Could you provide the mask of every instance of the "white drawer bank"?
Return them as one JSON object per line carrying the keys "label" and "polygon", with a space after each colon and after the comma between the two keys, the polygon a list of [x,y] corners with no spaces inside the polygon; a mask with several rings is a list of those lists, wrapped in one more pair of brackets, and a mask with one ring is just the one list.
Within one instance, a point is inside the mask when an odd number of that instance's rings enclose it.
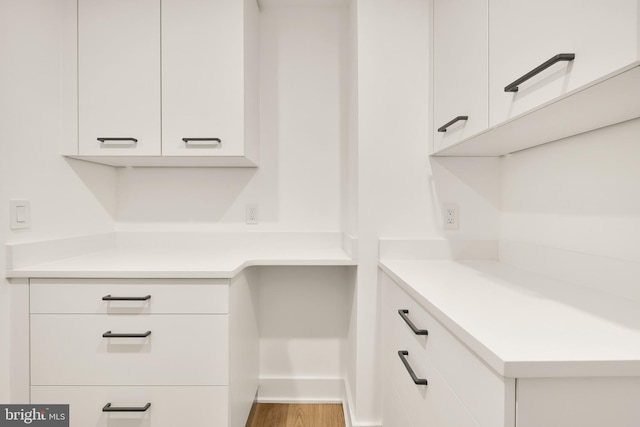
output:
{"label": "white drawer bank", "polygon": [[30,279],[31,403],[69,403],[71,426],[120,426],[137,425],[153,427],[184,425],[208,427],[244,427],[258,387],[258,334],[248,277],[249,271],[230,279]]}
{"label": "white drawer bank", "polygon": [[[7,245],[7,276],[11,281],[11,402],[71,403],[71,426],[148,427],[187,425],[195,427],[244,427],[259,384],[259,337],[256,317],[261,274],[263,266],[290,267],[353,266],[358,264],[349,254],[354,240],[339,233],[295,232],[122,232]],[[114,407],[143,409],[151,403],[145,412],[102,412],[107,403]],[[149,336],[115,337],[109,335],[126,334],[145,335]],[[143,299],[122,301],[123,296]]]}
{"label": "white drawer bank", "polygon": [[492,262],[460,263],[449,261],[382,261],[380,275],[382,294],[383,426],[492,427],[592,427],[609,425],[628,427],[640,425],[640,317],[638,304],[577,287],[573,289],[543,277]]}

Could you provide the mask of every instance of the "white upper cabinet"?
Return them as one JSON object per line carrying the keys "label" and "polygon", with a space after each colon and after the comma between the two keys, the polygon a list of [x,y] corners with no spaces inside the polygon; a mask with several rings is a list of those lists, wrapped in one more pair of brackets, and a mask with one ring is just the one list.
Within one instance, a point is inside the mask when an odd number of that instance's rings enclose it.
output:
{"label": "white upper cabinet", "polygon": [[79,153],[66,153],[73,157],[116,166],[256,166],[258,161],[259,117],[258,81],[259,77],[258,39],[259,11],[255,0],[78,0]]}
{"label": "white upper cabinet", "polygon": [[160,155],[160,0],[78,0],[78,39],[79,155],[125,156]]}
{"label": "white upper cabinet", "polygon": [[[434,150],[439,150],[488,128],[488,7],[487,0],[434,0],[434,49],[433,53],[434,69]],[[448,124],[455,120],[453,124],[444,128]]]}
{"label": "white upper cabinet", "polygon": [[[630,64],[638,59],[638,0],[537,0],[491,0],[489,21],[490,59],[490,126],[496,125],[512,118]],[[517,92],[505,92],[506,86],[556,55],[564,53],[575,54],[575,60],[558,62],[520,85]]]}
{"label": "white upper cabinet", "polygon": [[244,56],[243,35],[244,8],[242,2],[235,0],[163,0],[162,30],[163,96],[163,155],[244,155]]}
{"label": "white upper cabinet", "polygon": [[[434,130],[434,156],[499,156],[639,117],[640,113],[640,98],[636,95],[640,89],[640,0],[539,0],[488,0],[488,14],[485,1],[434,0],[434,125],[436,129],[459,116],[468,116],[468,120],[455,123],[445,133]],[[482,125],[471,120],[483,117],[483,106],[488,110],[488,121]],[[484,66],[482,55],[488,60],[488,74]]]}

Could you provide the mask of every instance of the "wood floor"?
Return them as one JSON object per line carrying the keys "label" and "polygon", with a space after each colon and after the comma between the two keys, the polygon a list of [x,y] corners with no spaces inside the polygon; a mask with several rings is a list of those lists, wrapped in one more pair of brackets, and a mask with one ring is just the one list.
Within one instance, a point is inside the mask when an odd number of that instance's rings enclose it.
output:
{"label": "wood floor", "polygon": [[345,427],[343,411],[341,404],[284,404],[256,403],[253,408],[246,427]]}

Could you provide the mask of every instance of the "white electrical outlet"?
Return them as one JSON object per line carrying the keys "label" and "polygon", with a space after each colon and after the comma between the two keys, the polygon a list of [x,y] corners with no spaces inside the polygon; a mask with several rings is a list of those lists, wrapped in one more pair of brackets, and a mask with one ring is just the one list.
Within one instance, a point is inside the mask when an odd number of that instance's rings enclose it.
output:
{"label": "white electrical outlet", "polygon": [[246,224],[258,224],[258,206],[255,204],[248,204],[250,205],[246,205],[246,213],[245,220]]}
{"label": "white electrical outlet", "polygon": [[443,223],[444,229],[454,230],[455,229],[459,229],[459,207],[455,204],[444,204],[443,207]]}

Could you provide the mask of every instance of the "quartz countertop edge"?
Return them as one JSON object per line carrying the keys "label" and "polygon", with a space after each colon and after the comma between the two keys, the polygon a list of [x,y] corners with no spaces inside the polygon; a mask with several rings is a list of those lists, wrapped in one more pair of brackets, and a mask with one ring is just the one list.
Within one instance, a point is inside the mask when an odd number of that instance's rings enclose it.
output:
{"label": "quartz countertop edge", "polygon": [[640,304],[579,286],[557,281],[553,279],[494,261],[410,260],[379,260],[379,267],[498,375],[509,378],[640,376]]}
{"label": "quartz countertop edge", "polygon": [[116,249],[89,253],[84,255],[10,270],[6,272],[7,278],[111,278],[115,279],[128,278],[132,279],[143,278],[158,279],[162,278],[185,279],[220,278],[233,278],[244,269],[253,266],[354,266],[358,262],[350,258],[342,249],[334,248],[307,250],[303,249],[295,252],[287,252],[267,254],[238,251],[234,253],[206,252],[191,252],[178,254],[167,251],[156,253],[145,250],[130,250]]}

